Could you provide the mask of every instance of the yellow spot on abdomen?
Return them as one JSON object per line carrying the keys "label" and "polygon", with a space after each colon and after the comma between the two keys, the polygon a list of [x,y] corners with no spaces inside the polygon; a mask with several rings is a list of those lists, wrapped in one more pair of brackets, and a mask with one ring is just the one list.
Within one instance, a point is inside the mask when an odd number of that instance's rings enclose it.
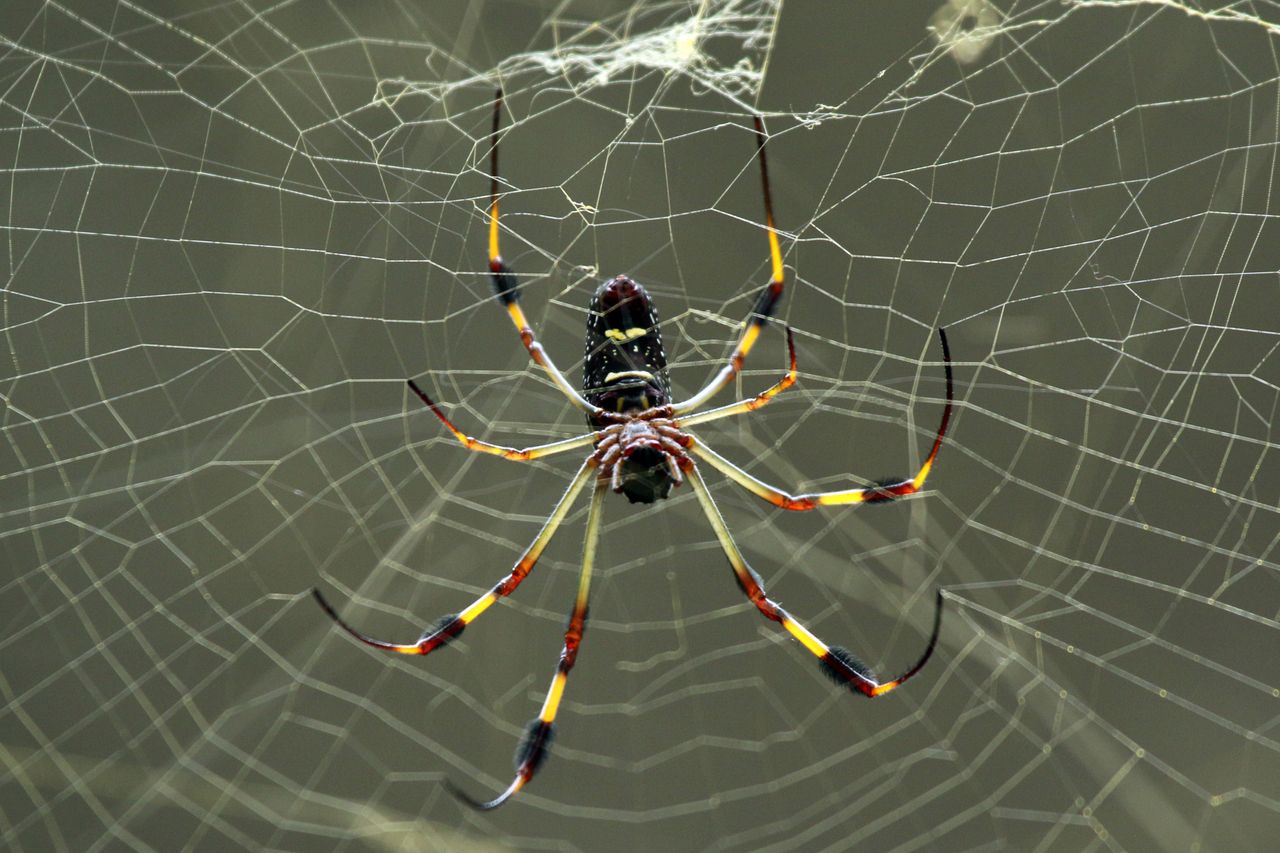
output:
{"label": "yellow spot on abdomen", "polygon": [[626,330],[614,329],[610,328],[605,331],[606,337],[616,342],[621,343],[645,336],[648,332],[648,328],[635,327]]}

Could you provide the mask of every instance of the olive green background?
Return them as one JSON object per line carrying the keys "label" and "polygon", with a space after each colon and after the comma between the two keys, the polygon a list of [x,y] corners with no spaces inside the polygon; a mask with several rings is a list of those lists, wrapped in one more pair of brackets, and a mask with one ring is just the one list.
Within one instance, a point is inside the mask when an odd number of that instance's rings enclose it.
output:
{"label": "olive green background", "polygon": [[[1264,850],[1280,832],[1277,391],[1280,375],[1280,234],[1275,201],[1280,75],[1274,6],[1191,14],[1157,3],[975,5],[973,57],[930,34],[938,3],[76,3],[21,2],[0,11],[0,168],[5,266],[0,383],[0,846],[16,850],[477,850],[481,849]],[[925,494],[891,505],[784,514],[709,473],[726,522],[772,593],[820,634],[892,675],[921,653],[936,587],[948,590],[941,642],[929,666],[905,688],[873,703],[831,688],[807,654],[745,603],[689,490],[653,508],[607,499],[591,621],[548,764],[513,804],[480,816],[450,798],[442,778],[484,797],[508,784],[514,747],[552,675],[579,568],[585,501],[571,514],[531,578],[452,647],[427,659],[388,657],[342,636],[309,598],[317,585],[370,633],[409,642],[439,614],[463,608],[511,567],[568,483],[574,457],[523,465],[464,451],[404,389],[415,376],[469,433],[523,445],[576,434],[584,423],[530,363],[489,290],[485,264],[486,138],[492,91],[505,86],[503,245],[540,338],[576,382],[587,299],[601,277],[627,271],[656,295],[677,391],[692,394],[726,357],[768,267],[750,116],[763,113],[789,284],[778,318],[796,330],[801,382],[763,411],[699,431],[724,455],[791,491],[833,488],[916,470],[936,428],[945,386],[935,327],[949,329],[958,409]],[[733,391],[753,395],[785,369],[783,335],[771,325]]]}

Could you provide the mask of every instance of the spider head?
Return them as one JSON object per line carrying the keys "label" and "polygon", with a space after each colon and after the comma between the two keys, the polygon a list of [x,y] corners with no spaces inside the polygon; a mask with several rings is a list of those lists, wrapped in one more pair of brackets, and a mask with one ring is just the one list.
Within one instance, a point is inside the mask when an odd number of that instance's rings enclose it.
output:
{"label": "spider head", "polygon": [[649,504],[667,497],[673,485],[666,453],[658,448],[643,444],[627,447],[619,463],[620,491],[627,496],[630,502]]}

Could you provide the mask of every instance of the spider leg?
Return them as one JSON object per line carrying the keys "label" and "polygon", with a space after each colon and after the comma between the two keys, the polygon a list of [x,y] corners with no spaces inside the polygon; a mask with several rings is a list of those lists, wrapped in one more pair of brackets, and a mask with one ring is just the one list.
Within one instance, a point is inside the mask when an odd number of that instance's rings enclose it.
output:
{"label": "spider leg", "polygon": [[[946,379],[946,402],[941,420],[931,451],[919,471],[911,479],[891,480],[868,487],[806,494],[794,496],[761,481],[717,453],[690,435],[689,450],[747,490],[780,508],[799,511],[810,510],[818,506],[884,502],[917,492],[922,488],[941,448],[953,409],[953,380],[951,358],[945,330],[939,328],[939,336],[943,350]],[[681,421],[682,426],[697,420],[701,415]],[[714,414],[718,409],[704,414]]]}
{"label": "spider leg", "polygon": [[375,639],[358,631],[343,620],[317,589],[313,589],[313,594],[319,604],[335,623],[360,642],[384,650],[406,654],[426,655],[456,638],[473,621],[499,599],[510,595],[530,573],[548,543],[563,521],[578,494],[599,465],[594,458],[588,458],[579,470],[563,496],[553,510],[536,538],[529,546],[507,576],[500,581],[461,613],[443,616],[414,643],[401,644]]}
{"label": "spider leg", "polygon": [[687,417],[678,419],[681,427],[690,426],[756,410],[762,407],[779,394],[794,384],[797,377],[797,364],[792,329],[785,326],[790,362],[789,370],[782,379],[759,394],[741,401]]}
{"label": "spider leg", "polygon": [[695,410],[729,384],[740,369],[781,297],[785,282],[784,267],[773,215],[765,149],[766,137],[761,117],[755,115],[754,120],[764,199],[766,229],[769,243],[772,274],[771,281],[761,289],[741,337],[728,362],[704,388],[688,399],[673,406],[674,414],[678,415]]}
{"label": "spider leg", "polygon": [[602,435],[597,432],[523,449],[518,449],[489,443],[466,435],[448,419],[433,400],[412,380],[408,380],[408,386],[458,440],[462,444],[470,450],[502,456],[508,460],[527,461],[594,444]]}
{"label": "spider leg", "polygon": [[778,623],[790,633],[812,654],[817,657],[824,672],[836,682],[869,698],[876,698],[900,686],[922,669],[933,653],[939,636],[943,598],[942,591],[938,590],[933,629],[924,653],[908,670],[890,681],[880,682],[866,665],[857,660],[848,650],[838,646],[828,646],[775,602],[767,597],[761,578],[746,562],[733,540],[695,464],[689,467],[687,476],[733,570],[739,587],[765,617]]}
{"label": "spider leg", "polygon": [[515,277],[502,259],[499,246],[498,143],[503,95],[499,88],[495,94],[493,120],[490,144],[491,199],[489,213],[489,268],[495,296],[507,311],[533,361],[543,367],[556,386],[574,406],[589,414],[598,414],[601,410],[587,401],[568,381],[536,339],[519,303],[520,295]]}
{"label": "spider leg", "polygon": [[554,735],[555,722],[570,672],[574,666],[587,621],[589,591],[599,532],[602,500],[607,490],[607,481],[598,478],[588,514],[582,565],[577,593],[567,626],[558,666],[538,716],[528,723],[524,736],[516,752],[516,775],[508,788],[495,798],[486,802],[476,800],[446,780],[449,790],[462,801],[480,810],[490,810],[499,807],[522,789],[533,777],[547,757],[547,752]]}

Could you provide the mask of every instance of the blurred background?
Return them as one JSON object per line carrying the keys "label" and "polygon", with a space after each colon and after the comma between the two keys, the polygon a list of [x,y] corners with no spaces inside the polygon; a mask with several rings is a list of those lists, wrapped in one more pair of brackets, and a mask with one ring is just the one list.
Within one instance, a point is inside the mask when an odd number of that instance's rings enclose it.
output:
{"label": "blurred background", "polygon": [[[9,2],[0,17],[0,185],[3,201],[0,391],[0,846],[14,850],[1266,850],[1280,834],[1280,518],[1280,201],[1280,7],[1271,2],[662,2]],[[590,623],[549,760],[526,790],[500,811],[478,815],[450,797],[442,779],[487,799],[511,781],[511,753],[553,674],[581,559],[585,499],[573,510],[529,580],[449,648],[424,659],[386,655],[344,636],[310,598],[316,586],[369,634],[410,643],[441,613],[460,611],[510,569],[565,489],[584,451],[526,465],[466,452],[404,388],[413,376],[468,434],[521,446],[582,433],[585,423],[526,356],[486,277],[487,134],[497,85],[503,86],[503,245],[540,338],[576,384],[588,298],[602,277],[628,272],[656,296],[678,396],[700,388],[729,353],[769,267],[751,116],[763,115],[788,288],[777,317],[795,329],[801,380],[766,409],[699,430],[720,453],[791,492],[844,487],[916,471],[929,448],[946,393],[936,327],[950,334],[958,399],[947,442],[923,494],[889,505],[783,513],[708,472],[729,528],[773,595],[828,642],[844,644],[887,678],[914,662],[928,640],[935,589],[947,590],[939,649],[911,684],[873,703],[832,687],[802,648],[745,602],[689,489],[653,507],[607,498]],[[772,324],[723,402],[763,390],[786,369],[783,334]]]}

